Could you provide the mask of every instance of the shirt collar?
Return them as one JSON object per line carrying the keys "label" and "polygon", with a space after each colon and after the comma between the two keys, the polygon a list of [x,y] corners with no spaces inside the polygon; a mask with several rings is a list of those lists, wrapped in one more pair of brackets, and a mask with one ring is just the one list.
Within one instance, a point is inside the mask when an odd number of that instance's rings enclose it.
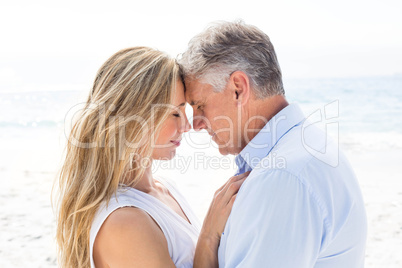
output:
{"label": "shirt collar", "polygon": [[280,139],[292,128],[302,122],[305,118],[301,110],[297,104],[290,104],[284,108],[272,118],[268,122],[260,131],[234,159],[240,170],[244,164],[246,164],[253,169],[257,166],[261,159],[268,155],[269,153]]}

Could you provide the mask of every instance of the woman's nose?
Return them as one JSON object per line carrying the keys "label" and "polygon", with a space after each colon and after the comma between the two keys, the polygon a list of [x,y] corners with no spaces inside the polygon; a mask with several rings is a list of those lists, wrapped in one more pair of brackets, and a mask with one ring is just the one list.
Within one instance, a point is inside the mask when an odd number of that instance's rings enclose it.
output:
{"label": "woman's nose", "polygon": [[191,130],[191,125],[188,120],[187,116],[185,116],[185,123],[184,132],[187,132]]}
{"label": "woman's nose", "polygon": [[191,126],[186,115],[184,115],[184,121],[183,119],[182,124],[181,131],[183,132],[187,132],[191,130]]}

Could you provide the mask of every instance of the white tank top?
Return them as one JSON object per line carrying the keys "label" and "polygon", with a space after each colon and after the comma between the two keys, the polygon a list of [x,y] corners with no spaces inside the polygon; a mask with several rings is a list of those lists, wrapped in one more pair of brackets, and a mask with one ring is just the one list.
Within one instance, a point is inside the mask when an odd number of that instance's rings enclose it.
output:
{"label": "white tank top", "polygon": [[91,267],[95,268],[93,257],[93,247],[96,236],[106,218],[114,211],[119,208],[126,207],[134,207],[142,209],[152,217],[162,230],[166,239],[170,256],[176,267],[184,268],[193,267],[193,261],[195,249],[201,226],[199,221],[182,195],[176,189],[173,183],[165,179],[158,178],[157,180],[165,186],[176,200],[191,223],[191,224],[175,212],[169,207],[154,197],[141,191],[128,187],[120,186],[116,194],[117,198],[113,195],[107,207],[105,201],[99,208],[94,218],[90,232],[90,255]]}

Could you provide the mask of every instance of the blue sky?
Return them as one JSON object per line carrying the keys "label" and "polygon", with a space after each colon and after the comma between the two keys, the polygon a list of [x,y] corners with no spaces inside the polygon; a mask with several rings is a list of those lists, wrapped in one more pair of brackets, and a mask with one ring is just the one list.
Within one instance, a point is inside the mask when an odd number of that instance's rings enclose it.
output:
{"label": "blue sky", "polygon": [[139,3],[135,1],[1,1],[0,6],[1,39],[0,46],[0,91],[82,89],[90,87],[97,70],[104,61],[115,52],[126,47],[141,45],[150,46],[165,51],[174,56],[184,51],[190,38],[202,30],[212,21],[242,19],[247,23],[255,25],[268,34],[276,49],[284,78],[298,78],[376,76],[402,74],[402,1],[393,0],[341,1],[293,1],[289,0],[277,1],[209,1],[152,1]]}

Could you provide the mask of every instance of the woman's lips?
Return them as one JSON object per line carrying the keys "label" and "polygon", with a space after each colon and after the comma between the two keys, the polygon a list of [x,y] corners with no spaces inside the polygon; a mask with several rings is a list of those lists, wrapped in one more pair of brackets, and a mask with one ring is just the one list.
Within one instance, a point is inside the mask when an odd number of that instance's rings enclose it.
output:
{"label": "woman's lips", "polygon": [[180,146],[180,141],[182,140],[176,140],[174,141],[170,141],[176,146]]}

